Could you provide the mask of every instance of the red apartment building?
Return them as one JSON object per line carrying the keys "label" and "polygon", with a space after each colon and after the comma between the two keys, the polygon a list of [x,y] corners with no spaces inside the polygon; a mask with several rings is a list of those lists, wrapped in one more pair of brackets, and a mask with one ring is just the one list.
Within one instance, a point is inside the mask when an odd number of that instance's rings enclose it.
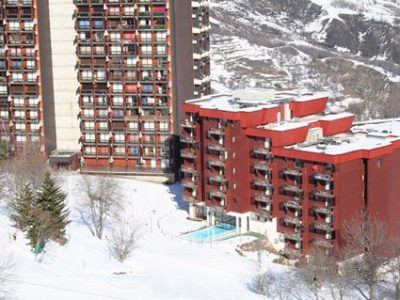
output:
{"label": "red apartment building", "polygon": [[76,36],[79,76],[79,96],[81,127],[82,159],[83,171],[92,172],[104,171],[131,174],[173,174],[177,166],[176,159],[179,155],[178,138],[180,120],[182,116],[181,107],[184,99],[194,98],[194,71],[192,19],[192,1],[158,0],[141,0],[133,1],[111,0],[74,0],[76,20]]}
{"label": "red apartment building", "polygon": [[286,256],[295,257],[308,254],[312,247],[320,247],[330,253],[344,243],[340,234],[346,221],[366,207],[387,223],[391,235],[399,235],[399,223],[397,215],[400,211],[398,196],[400,192],[400,179],[396,174],[400,161],[400,122],[391,122],[353,126],[354,115],[348,113],[330,114],[324,113],[329,98],[324,95],[268,95],[259,91],[240,91],[236,95],[226,94],[214,95],[188,101],[184,104],[185,120],[182,124],[181,140],[185,146],[181,153],[182,161],[181,171],[185,199],[190,202],[190,215],[195,218],[207,218],[212,226],[220,221],[236,224],[238,232],[255,231],[266,234],[274,245]]}
{"label": "red apartment building", "polygon": [[9,143],[11,153],[14,153],[27,142],[41,143],[41,151],[45,152],[45,145],[43,119],[43,107],[40,71],[41,67],[40,63],[38,21],[37,0],[5,0],[0,2],[0,122],[0,134],[1,138]]}

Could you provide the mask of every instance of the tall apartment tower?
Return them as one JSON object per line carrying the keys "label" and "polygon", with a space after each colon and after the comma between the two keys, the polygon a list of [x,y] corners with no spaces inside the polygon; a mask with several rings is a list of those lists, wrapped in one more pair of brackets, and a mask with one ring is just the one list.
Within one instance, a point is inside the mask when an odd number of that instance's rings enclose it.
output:
{"label": "tall apartment tower", "polygon": [[210,34],[209,13],[209,0],[192,0],[193,18],[193,47],[194,69],[194,82],[195,88],[194,93],[195,97],[202,97],[211,93],[210,74]]}
{"label": "tall apartment tower", "polygon": [[[181,107],[185,99],[195,97],[195,71],[202,70],[202,62],[194,68],[193,44],[206,44],[200,36],[204,26],[195,25],[196,33],[192,28],[199,18],[193,18],[192,1],[164,0],[139,0],[135,1],[113,0],[74,0],[75,10],[76,47],[78,59],[79,98],[82,153],[81,163],[83,172],[111,172],[125,174],[174,174],[178,163],[179,152],[177,136],[180,132],[179,125],[183,115]],[[198,3],[199,16],[205,21],[209,17],[204,13],[205,5]],[[194,33],[200,37],[194,43]],[[203,88],[199,88],[198,95],[202,94]]]}
{"label": "tall apartment tower", "polygon": [[45,152],[45,144],[43,120],[43,105],[40,68],[41,70],[39,43],[37,0],[5,0],[0,2],[0,123],[0,133],[1,139],[8,141],[10,146],[11,153],[15,152],[27,142],[41,143],[41,151]]}

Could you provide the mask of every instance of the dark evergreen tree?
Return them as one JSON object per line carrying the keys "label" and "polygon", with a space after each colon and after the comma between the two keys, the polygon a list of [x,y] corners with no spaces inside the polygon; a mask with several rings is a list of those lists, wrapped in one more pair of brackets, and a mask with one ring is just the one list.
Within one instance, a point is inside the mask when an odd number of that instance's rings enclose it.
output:
{"label": "dark evergreen tree", "polygon": [[14,209],[14,213],[11,216],[11,218],[21,230],[26,230],[27,226],[31,224],[32,220],[32,216],[31,211],[36,205],[36,196],[30,184],[25,184],[12,203],[12,208]]}
{"label": "dark evergreen tree", "polygon": [[0,140],[0,163],[8,159],[9,155],[9,146],[7,142],[2,140],[1,142]]}
{"label": "dark evergreen tree", "polygon": [[66,206],[65,200],[67,195],[57,185],[55,181],[48,172],[46,173],[41,187],[37,194],[37,207],[45,212],[49,213],[50,222],[52,227],[53,232],[51,238],[60,240],[65,238],[65,229],[69,222],[69,211]]}

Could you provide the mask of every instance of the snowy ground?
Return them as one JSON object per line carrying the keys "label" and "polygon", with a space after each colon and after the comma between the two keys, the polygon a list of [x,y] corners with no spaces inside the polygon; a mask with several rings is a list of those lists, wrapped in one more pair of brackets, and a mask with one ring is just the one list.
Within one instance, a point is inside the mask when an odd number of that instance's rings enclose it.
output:
{"label": "snowy ground", "polygon": [[[69,242],[63,247],[53,244],[47,246],[45,255],[39,258],[40,262],[36,262],[34,255],[30,252],[22,233],[18,232],[17,241],[10,241],[9,234],[15,231],[8,218],[9,212],[4,203],[0,205],[0,255],[12,254],[16,267],[13,285],[13,294],[18,299],[77,299],[218,299],[263,299],[250,291],[248,286],[256,268],[256,256],[242,257],[233,250],[238,244],[251,240],[251,237],[239,237],[210,245],[193,243],[182,238],[182,233],[204,226],[204,224],[186,220],[185,204],[180,197],[180,185],[168,186],[125,179],[119,179],[126,202],[125,214],[142,224],[142,237],[139,242],[139,246],[132,258],[121,264],[109,257],[105,242],[93,237],[85,226],[80,221],[76,206],[77,202],[81,196],[77,187],[80,176],[75,174],[61,175],[66,189],[69,193],[68,204],[71,210],[72,222],[68,228]],[[283,270],[282,266],[269,264],[272,269]],[[119,272],[126,272],[126,275],[115,275]]]}

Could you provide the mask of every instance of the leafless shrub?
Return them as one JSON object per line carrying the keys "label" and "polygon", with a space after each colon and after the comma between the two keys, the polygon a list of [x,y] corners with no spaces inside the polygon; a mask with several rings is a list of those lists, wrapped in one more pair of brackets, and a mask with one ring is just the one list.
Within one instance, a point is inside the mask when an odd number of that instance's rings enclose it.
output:
{"label": "leafless shrub", "polygon": [[139,225],[134,224],[126,222],[114,222],[110,235],[107,237],[108,245],[108,249],[112,257],[116,259],[121,263],[131,256],[132,252],[137,248],[137,242],[140,237],[140,229]]}
{"label": "leafless shrub", "polygon": [[276,280],[275,276],[272,274],[268,272],[257,272],[255,276],[252,279],[250,285],[250,289],[255,293],[269,297],[273,297],[273,286]]}
{"label": "leafless shrub", "polygon": [[46,173],[51,171],[46,159],[41,152],[40,144],[34,143],[27,143],[22,150],[13,157],[3,163],[1,167],[2,178],[1,181],[1,185],[8,200],[12,201],[26,184],[31,184],[33,189],[35,190],[39,188]]}
{"label": "leafless shrub", "polygon": [[367,300],[372,300],[377,299],[379,290],[385,281],[386,274],[382,270],[387,269],[390,265],[391,259],[387,252],[390,242],[388,238],[386,225],[379,219],[372,215],[367,211],[358,214],[351,220],[345,224],[343,235],[346,244],[343,248],[342,255],[342,261],[340,270],[349,285],[358,292],[361,297]]}
{"label": "leafless shrub", "polygon": [[113,178],[104,176],[100,177],[94,177],[84,176],[80,184],[80,188],[84,196],[84,197],[81,201],[79,209],[82,221],[87,225],[92,234],[100,239],[102,238],[107,219],[116,212],[121,209],[121,196],[120,192],[121,188],[119,184]]}

